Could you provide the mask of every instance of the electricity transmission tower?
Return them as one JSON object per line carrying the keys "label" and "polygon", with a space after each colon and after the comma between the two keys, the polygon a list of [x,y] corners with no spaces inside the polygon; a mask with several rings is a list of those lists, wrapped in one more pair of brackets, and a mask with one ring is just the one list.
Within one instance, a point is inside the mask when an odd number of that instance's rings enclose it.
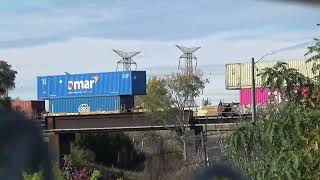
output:
{"label": "electricity transmission tower", "polygon": [[[182,73],[186,74],[187,75],[191,75],[196,71],[197,67],[197,59],[195,55],[193,53],[202,47],[190,47],[190,48],[183,46],[176,45],[177,48],[183,52],[183,53],[179,58],[179,64],[178,69],[182,71]],[[184,61],[184,65],[183,67],[179,66],[181,65],[181,61]],[[194,63],[195,60],[195,65]]]}
{"label": "electricity transmission tower", "polygon": [[[190,47],[190,48],[183,46],[176,45],[177,48],[183,52],[183,53],[179,58],[179,63],[178,70],[182,72],[181,73],[185,75],[190,76],[194,74],[197,68],[197,59],[195,55],[193,53],[202,47]],[[195,97],[188,97],[187,103],[186,103],[190,111],[190,107],[194,107],[196,106]],[[181,67],[181,61],[184,61],[184,66]],[[195,60],[195,64],[194,62]]]}
{"label": "electricity transmission tower", "polygon": [[132,65],[135,65],[135,69],[134,70],[138,69],[137,68],[137,65],[135,61],[132,60],[132,56],[133,57],[140,53],[141,52],[124,52],[119,50],[115,50],[113,49],[114,52],[119,55],[122,59],[117,62],[117,66],[116,71],[118,71],[118,68],[119,64],[122,65],[123,71],[129,71],[133,70],[131,68]]}

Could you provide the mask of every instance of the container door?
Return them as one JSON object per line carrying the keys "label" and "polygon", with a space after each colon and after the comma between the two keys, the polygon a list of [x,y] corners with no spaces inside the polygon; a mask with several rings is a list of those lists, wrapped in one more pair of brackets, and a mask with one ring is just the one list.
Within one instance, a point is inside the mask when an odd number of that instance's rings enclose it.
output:
{"label": "container door", "polygon": [[132,74],[132,95],[145,95],[146,93],[146,72],[144,71],[133,71]]}
{"label": "container door", "polygon": [[107,73],[103,74],[103,78],[101,82],[103,83],[103,95],[110,96],[114,96],[119,95],[119,73],[117,72],[110,72],[112,73]]}
{"label": "container door", "polygon": [[122,71],[124,72],[119,72],[119,83],[120,81],[119,85],[120,95],[132,95],[132,72],[128,71]]}
{"label": "container door", "polygon": [[40,77],[38,77],[37,80],[37,96],[39,100],[43,100],[48,98],[49,94],[48,89],[48,78],[44,76]]}
{"label": "container door", "polygon": [[228,64],[226,65],[225,80],[226,89],[240,89],[241,87],[241,69],[242,71],[241,64],[239,63],[235,64]]}

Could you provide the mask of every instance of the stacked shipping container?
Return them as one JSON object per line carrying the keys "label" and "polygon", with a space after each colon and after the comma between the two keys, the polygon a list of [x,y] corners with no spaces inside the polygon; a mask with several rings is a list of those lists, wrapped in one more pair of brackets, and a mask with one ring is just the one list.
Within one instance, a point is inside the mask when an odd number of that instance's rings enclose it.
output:
{"label": "stacked shipping container", "polygon": [[[240,90],[240,105],[249,105],[252,103],[251,96],[252,91],[251,90],[252,81],[251,83],[252,76],[251,65],[250,63],[237,63],[233,64],[227,64],[225,74],[225,81],[226,89],[231,90]],[[261,76],[256,76],[256,100],[257,104],[265,104],[269,101],[270,91],[268,88],[262,88],[262,81]],[[308,63],[304,60],[295,60],[293,61],[286,61],[290,68],[298,69],[298,71],[308,77],[313,77],[312,70],[312,63]],[[255,65],[256,69],[256,74],[260,74],[261,70],[267,67],[271,67],[275,65],[276,61],[271,62],[260,62]],[[274,96],[276,98],[280,101],[280,96],[277,92]]]}
{"label": "stacked shipping container", "polygon": [[135,95],[146,95],[146,71],[124,71],[122,72],[94,73],[69,75],[47,76],[42,76],[38,77],[38,99],[42,99],[49,100],[49,111],[52,113],[67,113],[90,112],[98,112],[121,111],[133,108]]}
{"label": "stacked shipping container", "polygon": [[55,113],[60,113],[62,112],[67,113],[82,112],[80,113],[95,112],[107,112],[120,111],[124,111],[133,107],[133,100],[132,96],[105,96],[101,97],[84,97],[74,98],[54,99],[50,100],[49,103],[50,112]]}
{"label": "stacked shipping container", "polygon": [[[264,105],[268,103],[270,99],[270,97],[272,94],[275,99],[276,100],[280,102],[281,100],[281,98],[280,93],[276,92],[271,92],[269,88],[256,88],[256,103]],[[244,105],[246,106],[252,104],[252,88],[242,88],[240,91],[240,105]]]}
{"label": "stacked shipping container", "polygon": [[[226,64],[225,79],[225,81],[226,89],[231,90],[239,90],[243,88],[250,88],[252,84],[251,78],[252,78],[251,64],[249,63],[237,63],[233,64]],[[308,77],[313,77],[312,70],[312,63],[306,63],[306,61],[302,60],[298,60],[294,61],[284,61],[288,63],[290,68],[294,68],[299,70],[298,71]],[[260,62],[255,65],[256,69],[256,75],[260,73],[263,68],[275,66],[276,62],[274,61],[272,62]],[[262,81],[261,76],[256,76],[256,87],[261,87],[262,83]]]}
{"label": "stacked shipping container", "polygon": [[13,101],[12,102],[12,109],[18,111],[19,111],[26,115],[26,117],[31,118],[40,118],[42,113],[45,111],[45,101],[27,101],[15,100]]}

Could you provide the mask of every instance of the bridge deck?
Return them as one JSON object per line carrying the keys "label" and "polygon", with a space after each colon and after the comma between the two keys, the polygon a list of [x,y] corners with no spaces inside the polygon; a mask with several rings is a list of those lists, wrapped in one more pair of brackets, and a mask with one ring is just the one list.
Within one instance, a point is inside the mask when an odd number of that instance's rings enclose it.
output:
{"label": "bridge deck", "polygon": [[[100,114],[73,115],[46,116],[45,120],[45,132],[50,133],[50,132],[61,133],[84,132],[115,131],[141,131],[162,130],[178,129],[179,125],[174,123],[163,126],[155,125],[152,120],[147,117],[146,113],[142,112],[136,112],[132,113],[122,113]],[[217,130],[223,130],[225,129],[230,130],[230,124],[234,124],[245,118],[241,117],[234,116],[226,117],[203,117],[199,118],[195,117],[189,117],[189,113],[187,111],[186,116],[190,124],[185,124],[188,128],[192,127],[201,126],[204,124],[210,125],[210,128],[214,128]]]}

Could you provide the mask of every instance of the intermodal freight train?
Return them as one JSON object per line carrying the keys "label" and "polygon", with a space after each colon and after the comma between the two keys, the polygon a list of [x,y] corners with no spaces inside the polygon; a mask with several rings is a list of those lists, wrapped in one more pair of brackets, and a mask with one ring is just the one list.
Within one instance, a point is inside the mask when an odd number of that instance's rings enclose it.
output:
{"label": "intermodal freight train", "polygon": [[124,71],[120,72],[93,73],[81,74],[74,74],[50,76],[39,76],[37,79],[38,82],[37,93],[39,100],[49,100],[49,107],[48,109],[50,113],[86,113],[97,112],[95,113],[119,112],[128,111],[134,107],[134,96],[139,95],[146,95],[146,71]]}
{"label": "intermodal freight train", "polygon": [[239,104],[240,103],[219,103],[218,105],[214,105],[202,106],[198,108],[194,114],[198,117],[220,117],[218,116],[224,117],[235,116],[239,116],[243,115],[243,113]]}

